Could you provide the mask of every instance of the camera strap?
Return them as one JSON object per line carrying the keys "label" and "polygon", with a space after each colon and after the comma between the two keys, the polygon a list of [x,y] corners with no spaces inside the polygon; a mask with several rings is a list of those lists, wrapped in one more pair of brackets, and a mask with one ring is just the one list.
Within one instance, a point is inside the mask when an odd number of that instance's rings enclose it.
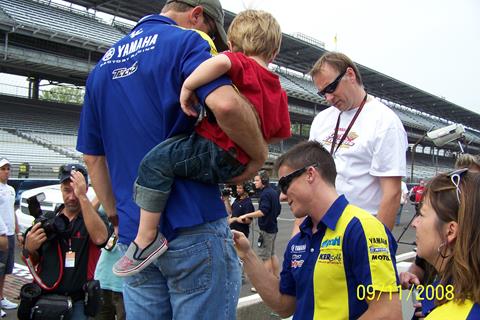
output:
{"label": "camera strap", "polygon": [[43,290],[47,291],[51,291],[56,289],[59,285],[62,279],[63,275],[63,258],[61,249],[60,244],[61,243],[57,242],[57,251],[59,259],[59,276],[54,284],[50,287],[46,285],[38,274],[37,274],[35,266],[34,266],[29,254],[27,250],[23,249],[23,253],[22,258],[26,264],[34,280]]}
{"label": "camera strap", "polygon": [[[59,240],[57,242],[57,254],[59,258],[59,276],[53,285],[50,287],[45,284],[41,278],[37,273],[36,269],[30,257],[28,250],[24,247],[22,253],[22,259],[27,266],[34,280],[43,290],[48,291],[52,291],[56,289],[59,285],[63,277],[64,268],[63,267],[63,262],[64,264],[63,257],[61,248]],[[63,210],[65,204],[63,204],[55,208],[53,214],[56,215]],[[24,236],[25,240],[33,225],[26,230]]]}

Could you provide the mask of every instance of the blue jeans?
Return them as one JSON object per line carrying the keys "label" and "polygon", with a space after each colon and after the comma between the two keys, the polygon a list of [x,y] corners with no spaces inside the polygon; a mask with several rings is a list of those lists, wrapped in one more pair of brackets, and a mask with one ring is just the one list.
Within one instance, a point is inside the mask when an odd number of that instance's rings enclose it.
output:
{"label": "blue jeans", "polygon": [[[234,248],[231,232],[225,218],[213,222],[178,230],[178,236],[169,243],[169,249],[153,263],[136,275],[125,278],[123,294],[127,319],[140,319],[144,320],[157,319],[179,319],[183,320],[196,319],[236,319],[236,308],[241,287],[241,274],[240,263]],[[126,252],[127,246],[123,244],[118,244],[121,251]]]}
{"label": "blue jeans", "polygon": [[134,199],[139,207],[152,212],[163,212],[169,196],[175,177],[181,177],[207,183],[215,183],[226,182],[239,175],[245,170],[245,166],[238,162],[234,156],[220,148],[211,141],[194,133],[190,135],[179,135],[166,140],[155,147],[144,157],[139,167],[138,176],[134,188]]}
{"label": "blue jeans", "polygon": [[73,312],[70,319],[73,320],[87,320],[88,318],[89,317],[85,315],[84,310],[84,301],[82,300],[80,300],[73,303]]}

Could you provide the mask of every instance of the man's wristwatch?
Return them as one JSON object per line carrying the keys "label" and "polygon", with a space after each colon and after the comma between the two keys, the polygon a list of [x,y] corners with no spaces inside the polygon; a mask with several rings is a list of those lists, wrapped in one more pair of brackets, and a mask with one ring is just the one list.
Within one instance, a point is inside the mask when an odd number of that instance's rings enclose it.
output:
{"label": "man's wristwatch", "polygon": [[108,216],[108,219],[112,226],[116,227],[117,225],[118,227],[119,222],[118,215],[113,215],[115,216]]}

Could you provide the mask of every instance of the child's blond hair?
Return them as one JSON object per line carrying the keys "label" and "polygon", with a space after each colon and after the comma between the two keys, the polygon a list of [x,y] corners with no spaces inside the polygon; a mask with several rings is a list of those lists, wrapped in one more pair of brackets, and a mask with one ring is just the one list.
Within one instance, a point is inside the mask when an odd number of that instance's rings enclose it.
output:
{"label": "child's blond hair", "polygon": [[239,51],[248,56],[259,56],[265,59],[269,62],[273,60],[280,50],[282,34],[280,26],[275,18],[268,12],[257,10],[246,10],[236,15],[228,30],[227,37],[232,45],[232,51]]}

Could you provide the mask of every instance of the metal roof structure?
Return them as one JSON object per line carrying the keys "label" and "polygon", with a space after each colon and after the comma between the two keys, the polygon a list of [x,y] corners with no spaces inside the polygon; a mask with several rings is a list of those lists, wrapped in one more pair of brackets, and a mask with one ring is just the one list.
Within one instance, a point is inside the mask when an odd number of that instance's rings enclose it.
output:
{"label": "metal roof structure", "polygon": [[154,13],[159,13],[167,0],[72,0],[74,1],[66,0],[69,2],[86,8],[95,10],[134,21],[138,20],[144,16]]}

